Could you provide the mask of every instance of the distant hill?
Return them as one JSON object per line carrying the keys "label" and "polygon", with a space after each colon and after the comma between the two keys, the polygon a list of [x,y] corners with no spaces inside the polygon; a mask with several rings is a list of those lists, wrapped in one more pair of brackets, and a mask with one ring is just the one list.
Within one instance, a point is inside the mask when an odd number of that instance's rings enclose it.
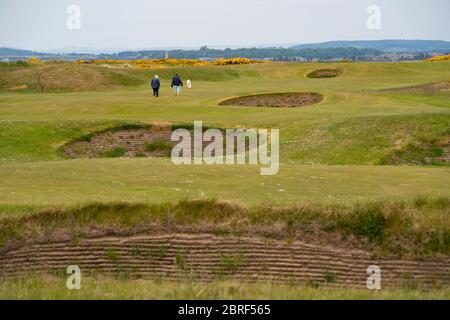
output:
{"label": "distant hill", "polygon": [[27,50],[16,49],[10,48],[0,47],[0,56],[21,56],[25,57],[32,56],[38,56],[47,55],[44,53]]}
{"label": "distant hill", "polygon": [[358,41],[333,41],[318,43],[296,45],[291,47],[291,49],[315,49],[338,48],[346,48],[348,47],[372,49],[388,52],[450,52],[450,42],[437,40],[360,40]]}

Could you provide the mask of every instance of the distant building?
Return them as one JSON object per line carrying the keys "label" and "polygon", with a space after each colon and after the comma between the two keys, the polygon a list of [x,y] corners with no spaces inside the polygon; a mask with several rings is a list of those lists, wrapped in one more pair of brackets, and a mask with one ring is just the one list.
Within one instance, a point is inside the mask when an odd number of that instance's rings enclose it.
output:
{"label": "distant building", "polygon": [[288,60],[292,62],[307,62],[307,59],[303,57],[299,57],[295,56],[293,57],[289,57]]}

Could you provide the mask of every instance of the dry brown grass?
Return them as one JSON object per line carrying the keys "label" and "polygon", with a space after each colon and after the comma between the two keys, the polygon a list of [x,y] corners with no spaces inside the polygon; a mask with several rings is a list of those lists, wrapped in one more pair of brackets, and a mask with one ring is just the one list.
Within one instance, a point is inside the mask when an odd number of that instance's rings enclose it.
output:
{"label": "dry brown grass", "polygon": [[0,69],[0,90],[18,90],[17,87],[23,90],[40,91],[42,85],[44,92],[51,91],[85,91],[104,90],[112,87],[124,85],[133,85],[145,82],[145,76],[139,73],[128,70],[113,70],[99,66],[87,65],[81,65],[69,62],[48,62],[21,68],[6,68]]}

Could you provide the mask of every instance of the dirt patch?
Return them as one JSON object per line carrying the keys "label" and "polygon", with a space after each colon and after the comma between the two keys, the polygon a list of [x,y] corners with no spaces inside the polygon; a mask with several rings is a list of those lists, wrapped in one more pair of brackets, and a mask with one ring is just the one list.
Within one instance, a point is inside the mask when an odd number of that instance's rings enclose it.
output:
{"label": "dirt patch", "polygon": [[91,137],[86,138],[86,141],[75,141],[68,144],[62,148],[62,152],[67,156],[73,158],[87,158],[110,157],[140,157],[138,156],[147,157],[153,156],[158,157],[163,157],[168,156],[170,151],[175,143],[170,141],[171,129],[163,129],[157,130],[149,128],[143,128],[137,129],[114,131],[109,131],[96,134]]}
{"label": "dirt patch", "polygon": [[220,103],[219,105],[232,106],[267,107],[300,107],[319,103],[323,100],[323,96],[317,93],[312,93],[308,92],[306,93],[284,93],[262,94],[239,97],[226,100]]}
{"label": "dirt patch", "polygon": [[[169,125],[160,126],[144,125],[128,125],[130,126],[118,127],[87,135],[70,142],[61,147],[60,152],[65,156],[72,158],[104,158],[127,157],[169,157],[174,146],[180,142],[171,141],[172,131],[178,128],[177,126],[172,127]],[[197,142],[196,138],[202,138],[194,136],[193,128],[185,128],[190,131],[192,139],[191,144],[191,151],[194,147]],[[209,141],[198,141],[202,146],[203,151],[211,142]],[[249,151],[249,145],[246,141],[245,147],[245,151]],[[203,127],[204,132],[209,128]],[[237,147],[235,144],[235,151],[237,154]],[[211,155],[215,155],[214,150]],[[224,147],[226,141],[224,139]]]}
{"label": "dirt patch", "polygon": [[413,142],[394,151],[381,161],[383,164],[406,165],[446,165],[450,164],[450,139],[448,138],[442,141],[433,143],[429,142]]}
{"label": "dirt patch", "polygon": [[450,81],[442,81],[444,82],[432,83],[423,85],[415,86],[400,88],[396,88],[381,90],[383,92],[408,93],[412,93],[410,94],[419,93],[428,94],[445,93],[449,93],[450,91]]}
{"label": "dirt patch", "polygon": [[75,242],[64,241],[29,245],[0,254],[0,276],[7,277],[27,275],[31,272],[64,272],[68,265],[77,264],[85,274],[93,272],[128,278],[179,280],[189,277],[197,281],[211,281],[224,278],[241,281],[261,281],[288,284],[312,283],[365,288],[367,279],[367,268],[372,265],[380,266],[382,274],[382,286],[387,287],[414,284],[423,287],[446,286],[450,285],[450,259],[421,261],[417,260],[399,260],[387,258],[375,258],[363,251],[318,246],[298,241],[267,240],[256,237],[221,236],[207,233],[188,234],[184,233],[169,233],[165,234],[143,235],[120,237],[85,238]]}
{"label": "dirt patch", "polygon": [[[300,207],[287,209],[263,207],[250,210],[236,204],[222,203],[212,200],[181,201],[177,204],[148,205],[127,203],[105,204],[92,204],[81,208],[50,210],[19,218],[4,218],[0,220],[0,277],[20,276],[32,272],[63,272],[68,265],[77,264],[85,272],[100,272],[115,276],[175,280],[191,277],[199,281],[209,281],[224,277],[245,281],[259,280],[280,283],[300,283],[311,282],[353,287],[365,287],[367,278],[367,269],[371,264],[381,267],[383,286],[416,285],[427,287],[450,284],[450,259],[445,241],[449,237],[447,231],[437,233],[427,227],[417,233],[403,234],[412,230],[416,220],[409,220],[412,208],[380,204],[363,209],[357,208],[344,214],[327,208]],[[420,206],[421,213],[427,212],[429,206],[439,204],[445,213],[445,203],[422,199]],[[420,254],[425,248],[432,245],[434,254]],[[393,213],[395,217],[395,234],[389,224]],[[391,216],[384,216],[383,211],[390,212]],[[333,225],[340,226],[340,230],[334,229]]]}
{"label": "dirt patch", "polygon": [[13,86],[8,88],[8,90],[13,91],[20,91],[27,90],[28,88],[28,86],[26,85],[21,85],[17,86]]}
{"label": "dirt patch", "polygon": [[332,78],[337,77],[343,74],[343,70],[341,69],[335,69],[329,68],[331,69],[321,69],[313,71],[307,74],[307,77],[310,78]]}

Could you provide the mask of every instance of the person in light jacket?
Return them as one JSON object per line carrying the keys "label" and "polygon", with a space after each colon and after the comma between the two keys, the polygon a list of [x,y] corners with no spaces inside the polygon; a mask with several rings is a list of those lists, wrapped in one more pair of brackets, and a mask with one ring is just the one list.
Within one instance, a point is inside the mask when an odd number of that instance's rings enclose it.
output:
{"label": "person in light jacket", "polygon": [[153,96],[157,98],[159,96],[160,82],[158,75],[155,75],[153,79],[151,81],[151,86],[153,90]]}

